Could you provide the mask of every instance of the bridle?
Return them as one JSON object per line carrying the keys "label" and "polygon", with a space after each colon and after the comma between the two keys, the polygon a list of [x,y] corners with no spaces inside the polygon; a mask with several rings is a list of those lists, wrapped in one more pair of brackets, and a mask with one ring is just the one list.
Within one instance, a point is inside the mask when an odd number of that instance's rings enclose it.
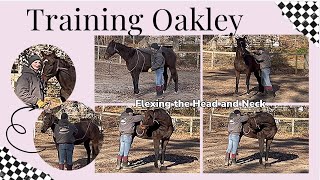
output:
{"label": "bridle", "polygon": [[[143,130],[141,134],[139,134],[136,130],[137,135],[141,136],[142,135],[143,135],[145,131],[150,125],[144,125],[141,121],[140,126],[142,130]],[[159,121],[155,119],[155,114],[153,111],[153,121],[152,119],[153,123],[156,123],[160,125]],[[143,127],[145,128],[142,128]]]}

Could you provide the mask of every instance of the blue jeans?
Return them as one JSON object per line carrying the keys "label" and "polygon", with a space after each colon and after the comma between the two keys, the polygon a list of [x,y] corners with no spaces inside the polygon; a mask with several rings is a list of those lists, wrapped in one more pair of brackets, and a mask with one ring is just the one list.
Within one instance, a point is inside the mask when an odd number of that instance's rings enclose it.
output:
{"label": "blue jeans", "polygon": [[160,86],[164,84],[164,76],[163,78],[164,67],[162,67],[160,68],[156,70],[155,69],[156,79],[156,86]]}
{"label": "blue jeans", "polygon": [[65,162],[66,161],[68,165],[72,165],[73,164],[73,160],[72,158],[73,156],[74,144],[59,144],[59,164],[64,164]]}
{"label": "blue jeans", "polygon": [[122,156],[128,156],[130,148],[131,148],[132,136],[133,135],[123,134],[125,135],[121,135],[120,138],[120,145],[119,154],[117,155]]}
{"label": "blue jeans", "polygon": [[273,86],[271,85],[270,76],[270,68],[263,68],[265,69],[261,69],[261,73],[262,85],[265,86]]}
{"label": "blue jeans", "polygon": [[237,134],[230,134],[228,139],[229,143],[228,141],[228,147],[226,151],[228,153],[236,154],[239,142],[239,135]]}

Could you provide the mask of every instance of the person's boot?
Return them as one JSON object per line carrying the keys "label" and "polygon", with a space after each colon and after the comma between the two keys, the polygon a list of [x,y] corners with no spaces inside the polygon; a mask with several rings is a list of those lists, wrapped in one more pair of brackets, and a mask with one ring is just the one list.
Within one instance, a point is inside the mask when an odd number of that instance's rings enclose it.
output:
{"label": "person's boot", "polygon": [[70,165],[67,164],[66,166],[67,170],[70,170],[68,171],[72,170],[72,166],[74,166],[72,164]]}
{"label": "person's boot", "polygon": [[123,156],[123,157],[122,161],[123,159],[122,164],[123,169],[126,169],[130,168],[129,165],[128,160],[128,156]]}
{"label": "person's boot", "polygon": [[122,156],[118,155],[117,158],[116,170],[120,170],[121,168],[121,166]]}
{"label": "person's boot", "polygon": [[59,164],[59,168],[60,170],[64,170],[64,164]]}
{"label": "person's boot", "polygon": [[240,165],[236,163],[236,154],[232,154],[231,157],[232,161],[231,165],[234,166],[238,166]]}
{"label": "person's boot", "polygon": [[225,160],[224,166],[225,164],[225,166],[229,166],[230,154],[231,153],[226,153]]}
{"label": "person's boot", "polygon": [[156,93],[157,97],[161,96],[161,86],[156,86]]}

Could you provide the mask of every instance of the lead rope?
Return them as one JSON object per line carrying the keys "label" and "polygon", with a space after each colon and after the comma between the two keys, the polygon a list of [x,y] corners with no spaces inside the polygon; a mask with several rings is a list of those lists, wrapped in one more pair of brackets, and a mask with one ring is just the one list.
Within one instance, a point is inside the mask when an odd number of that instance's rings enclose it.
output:
{"label": "lead rope", "polygon": [[[44,149],[37,151],[27,151],[20,148],[19,148],[12,143],[9,138],[8,133],[8,132],[11,127],[19,134],[26,134],[26,128],[20,124],[16,124],[13,122],[13,118],[16,113],[23,109],[25,109],[29,108],[29,111],[31,111],[37,108],[35,107],[37,106],[25,106],[20,108],[15,111],[14,112],[11,116],[11,125],[9,126],[8,127],[6,131],[6,138],[10,145],[16,149],[22,152],[29,153],[38,153],[43,151],[47,149],[45,147]],[[17,126],[22,128],[22,131],[20,131],[15,127]]]}
{"label": "lead rope", "polygon": [[83,139],[87,134],[89,128],[92,122],[93,121],[90,121],[87,127],[87,129],[85,133],[82,138],[75,139],[75,141]]}
{"label": "lead rope", "polygon": [[138,57],[137,56],[137,61],[136,65],[128,72],[130,73],[136,68],[139,62],[139,58],[140,60],[139,56],[140,58],[139,53],[142,55],[144,61],[143,62],[142,68],[140,72],[141,73],[144,67],[145,63],[145,57],[141,51],[137,49],[136,48],[136,53]]}

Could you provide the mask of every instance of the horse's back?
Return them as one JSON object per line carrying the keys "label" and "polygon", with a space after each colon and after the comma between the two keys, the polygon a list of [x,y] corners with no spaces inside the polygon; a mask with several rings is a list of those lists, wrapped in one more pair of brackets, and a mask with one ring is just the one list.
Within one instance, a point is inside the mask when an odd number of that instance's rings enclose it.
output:
{"label": "horse's back", "polygon": [[96,138],[99,138],[100,130],[99,132],[99,127],[95,124],[89,119],[81,119],[80,122],[74,124],[78,130],[78,132],[75,136],[75,138],[82,142],[88,140],[86,139],[90,139],[92,140]]}

